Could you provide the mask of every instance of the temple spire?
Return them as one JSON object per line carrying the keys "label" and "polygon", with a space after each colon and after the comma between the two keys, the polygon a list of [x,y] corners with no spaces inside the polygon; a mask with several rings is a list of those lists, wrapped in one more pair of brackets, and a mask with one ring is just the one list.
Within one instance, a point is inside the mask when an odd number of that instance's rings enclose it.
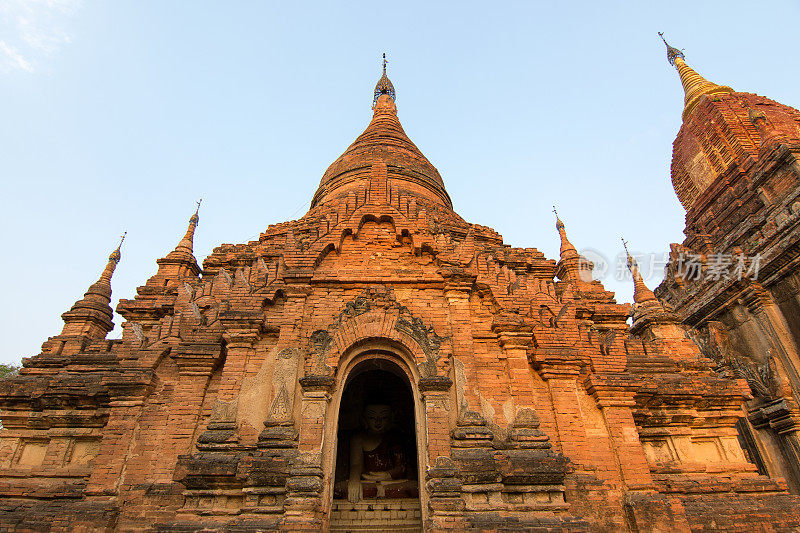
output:
{"label": "temple spire", "polygon": [[193,254],[193,239],[195,230],[199,222],[199,209],[202,202],[202,197],[197,203],[197,207],[195,213],[189,218],[189,225],[184,236],[176,247],[175,251],[181,251],[189,254]]}
{"label": "temple spire", "polygon": [[[628,251],[627,242],[621,238],[627,257],[627,264],[634,280],[634,303],[631,314],[631,333],[646,339],[657,340],[668,345],[686,346],[687,339],[679,324],[680,320],[668,306],[662,303],[644,283],[636,261]],[[684,358],[683,354],[690,353],[680,349],[670,351],[669,356],[678,359]]]}
{"label": "temple spire", "polygon": [[560,250],[560,257],[557,266],[556,274],[560,280],[571,282],[582,288],[583,282],[591,280],[591,272],[581,274],[581,270],[587,268],[591,269],[589,262],[582,262],[581,257],[575,248],[569,240],[567,236],[564,224],[558,215],[556,208],[553,205],[553,211],[556,217],[556,228],[559,233],[561,243]]}
{"label": "temple spire", "polygon": [[176,247],[163,258],[156,260],[159,267],[158,272],[148,280],[147,285],[155,285],[161,288],[174,285],[185,278],[196,278],[201,270],[193,253],[193,241],[195,230],[199,222],[199,210],[202,199],[197,202],[196,210],[190,218],[188,227],[185,234]]}
{"label": "temple spire", "polygon": [[627,257],[627,265],[632,275],[634,283],[634,302],[638,304],[650,301],[658,301],[654,294],[645,284],[641,276],[637,262],[630,254],[627,246],[627,242],[622,237],[622,241]]}
{"label": "temple spire", "polygon": [[393,101],[396,99],[396,95],[394,87],[387,75],[386,70],[387,62],[385,53],[383,53],[382,70],[382,75],[375,86],[373,104],[373,108],[377,103],[381,95],[388,95]]}
{"label": "temple spire", "polygon": [[559,217],[555,206],[553,206],[553,211],[556,217],[556,228],[559,233],[560,239],[561,240],[560,255],[562,260],[566,258],[574,256],[577,257],[578,253],[576,249],[568,239],[565,229],[565,225]]}
{"label": "temple spire", "polygon": [[667,48],[667,58],[670,64],[676,67],[680,77],[685,93],[684,110],[682,116],[685,121],[699,102],[702,96],[723,93],[731,93],[735,91],[727,86],[721,86],[707,80],[686,64],[684,53],[680,50],[668,44],[663,36],[663,32],[658,33]]}
{"label": "temple spire", "polygon": [[124,232],[117,247],[109,256],[108,261],[98,281],[91,285],[82,299],[77,301],[69,310],[61,315],[65,323],[61,335],[85,335],[91,338],[103,339],[107,333],[113,329],[113,311],[110,306],[112,292],[111,287],[111,280],[117,265],[121,259],[121,247],[128,232]]}
{"label": "temple spire", "polygon": [[127,234],[126,230],[121,237],[117,247],[109,256],[107,264],[98,282],[101,281],[108,283],[110,291],[110,282],[117,265],[121,259],[121,247]]}

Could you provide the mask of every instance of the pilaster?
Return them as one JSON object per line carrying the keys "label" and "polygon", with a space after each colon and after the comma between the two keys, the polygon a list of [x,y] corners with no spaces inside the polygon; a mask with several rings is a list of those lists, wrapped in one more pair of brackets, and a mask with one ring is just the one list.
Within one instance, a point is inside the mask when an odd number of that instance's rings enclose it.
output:
{"label": "pilaster", "polygon": [[117,497],[129,451],[145,398],[149,392],[153,376],[152,372],[139,370],[124,373],[116,377],[114,382],[108,384],[110,397],[109,405],[111,409],[107,423],[103,429],[103,436],[85,492],[86,496],[104,499]]}
{"label": "pilaster", "polygon": [[577,354],[573,354],[569,349],[561,347],[549,347],[536,350],[533,359],[539,374],[547,385],[555,415],[556,428],[558,433],[558,443],[563,454],[574,462],[584,465],[588,464],[590,459],[589,448],[585,429],[585,425],[581,412],[577,381],[580,371],[580,364],[577,358]]}
{"label": "pilaster", "polygon": [[322,497],[324,490],[325,478],[322,464],[324,440],[324,425],[331,396],[332,389],[335,384],[334,378],[326,376],[306,376],[300,380],[302,391],[299,433],[298,454],[291,463],[290,474],[286,482],[286,498],[284,507],[285,511],[281,524],[281,530],[287,531],[310,530],[316,531],[321,530],[325,521]]}
{"label": "pilaster", "polygon": [[629,490],[653,489],[653,482],[647,461],[633,416],[632,409],[635,405],[634,396],[638,388],[633,377],[626,375],[604,376],[594,374],[588,377],[585,383],[587,392],[592,395],[600,409],[612,441],[612,449],[624,482]]}
{"label": "pilaster", "polygon": [[237,317],[224,317],[222,321],[225,328],[223,335],[226,353],[217,397],[207,429],[198,437],[198,448],[206,450],[218,450],[238,447],[238,395],[249,359],[255,352],[255,345],[259,341],[262,328],[260,318],[235,316]]}
{"label": "pilaster", "polygon": [[168,426],[170,430],[170,435],[163,454],[164,459],[158,463],[158,469],[155,473],[155,480],[162,479],[171,481],[174,469],[179,455],[191,453],[194,433],[198,423],[202,404],[211,375],[221,356],[221,344],[209,344],[183,345],[176,347],[173,351],[172,357],[178,366],[180,378],[176,384],[175,402],[170,408]]}

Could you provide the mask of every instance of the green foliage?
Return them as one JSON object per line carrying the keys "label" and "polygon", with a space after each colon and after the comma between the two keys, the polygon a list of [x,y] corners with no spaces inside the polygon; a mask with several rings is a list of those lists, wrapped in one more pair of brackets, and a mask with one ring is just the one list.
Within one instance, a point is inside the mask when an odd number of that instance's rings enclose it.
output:
{"label": "green foliage", "polygon": [[19,371],[20,367],[15,365],[7,364],[0,363],[0,379],[17,375],[18,371]]}

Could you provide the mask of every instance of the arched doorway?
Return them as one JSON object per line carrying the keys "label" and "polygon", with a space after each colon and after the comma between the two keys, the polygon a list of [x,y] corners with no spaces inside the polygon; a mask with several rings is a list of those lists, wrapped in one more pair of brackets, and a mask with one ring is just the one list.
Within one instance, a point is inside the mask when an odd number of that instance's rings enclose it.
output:
{"label": "arched doorway", "polygon": [[332,531],[421,531],[421,513],[419,495],[417,440],[413,392],[407,375],[396,363],[379,356],[365,359],[355,365],[348,375],[342,392],[338,417],[333,497],[330,526]]}

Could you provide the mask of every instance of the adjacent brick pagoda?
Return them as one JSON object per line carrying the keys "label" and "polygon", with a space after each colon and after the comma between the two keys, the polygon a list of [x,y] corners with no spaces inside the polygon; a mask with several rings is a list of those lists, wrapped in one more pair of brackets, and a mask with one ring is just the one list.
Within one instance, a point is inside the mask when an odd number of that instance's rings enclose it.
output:
{"label": "adjacent brick pagoda", "polygon": [[687,66],[680,51],[668,46],[668,57],[678,70],[686,93],[684,121],[673,147],[672,180],[679,198],[686,209],[686,241],[672,245],[670,269],[656,294],[676,311],[706,356],[713,360],[720,374],[747,379],[752,396],[738,425],[743,445],[762,474],[786,479],[792,492],[800,494],[800,354],[800,128],[800,111],[761,96],[739,92],[707,81]]}
{"label": "adjacent brick pagoda", "polygon": [[[44,343],[41,354],[26,360],[19,376],[0,382],[0,530],[237,531],[500,531],[589,531],[794,530],[800,527],[800,498],[788,493],[783,471],[762,470],[747,458],[740,443],[741,420],[761,412],[772,432],[773,403],[753,404],[752,385],[725,372],[690,339],[681,319],[693,326],[710,316],[711,293],[700,290],[684,301],[665,288],[679,313],[662,304],[645,285],[632,258],[635,304],[617,304],[570,242],[563,221],[555,220],[562,247],[557,261],[533,249],[512,248],[492,229],[465,221],[455,213],[440,174],[403,132],[385,69],[375,91],[372,122],[323,176],[307,214],[300,219],[269,227],[255,242],[217,247],[200,268],[192,252],[198,212],[176,249],[158,261],[158,272],[116,309],[124,319],[122,340],[111,340],[111,276],[121,254],[117,248],[98,282],[64,316],[64,330]],[[693,226],[719,230],[719,241],[691,229],[686,246],[708,246],[734,236],[726,220],[749,225],[745,237],[783,253],[796,249],[772,236],[797,216],[762,215],[797,197],[797,168],[788,136],[771,133],[778,124],[798,125],[797,112],[756,96],[726,91],[700,93],[676,144],[675,183]],[[374,492],[351,473],[361,411],[377,396],[410,447],[394,453],[404,463],[403,494],[392,496],[392,484],[376,481]],[[706,115],[730,117],[726,101],[749,103],[754,122],[745,128],[757,149],[732,149],[729,160],[747,160],[751,174],[690,166],[696,146],[716,146],[721,124]],[[766,325],[780,312],[764,303],[768,287],[757,293]],[[796,412],[792,388],[780,388],[781,407]],[[756,176],[768,191],[759,197],[750,177]],[[359,499],[348,492],[354,478],[364,492]],[[775,259],[777,268],[798,270],[790,261]],[[775,335],[788,342],[789,325]]]}

